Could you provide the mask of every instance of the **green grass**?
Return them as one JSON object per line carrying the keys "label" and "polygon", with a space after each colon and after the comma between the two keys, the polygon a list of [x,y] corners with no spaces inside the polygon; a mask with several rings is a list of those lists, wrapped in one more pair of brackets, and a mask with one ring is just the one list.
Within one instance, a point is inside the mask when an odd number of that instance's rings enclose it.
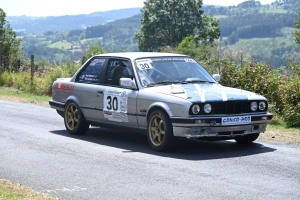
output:
{"label": "green grass", "polygon": [[275,125],[269,124],[268,127],[269,130],[284,131],[288,131],[292,132],[296,135],[300,137],[300,129],[298,128],[288,128],[284,125]]}
{"label": "green grass", "polygon": [[52,98],[49,96],[42,96],[25,93],[17,89],[8,87],[0,87],[0,99],[7,100],[18,101],[26,103],[31,103],[41,105],[48,105],[48,101]]}
{"label": "green grass", "polygon": [[1,199],[6,200],[17,200],[21,199],[19,200],[23,199],[22,195],[14,194],[5,190],[0,188],[0,199],[3,200]]}
{"label": "green grass", "polygon": [[7,180],[1,179],[0,180],[0,200],[23,200],[27,199],[36,200],[53,200],[58,199],[49,196],[45,194],[40,193],[35,191],[30,188],[22,186],[22,185],[17,183],[13,183]]}

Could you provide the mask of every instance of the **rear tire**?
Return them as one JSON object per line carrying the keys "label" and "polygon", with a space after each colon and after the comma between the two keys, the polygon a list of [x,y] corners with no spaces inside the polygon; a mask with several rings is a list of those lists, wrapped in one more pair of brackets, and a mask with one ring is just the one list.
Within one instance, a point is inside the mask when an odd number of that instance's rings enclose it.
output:
{"label": "rear tire", "polygon": [[251,134],[247,135],[234,138],[237,143],[244,144],[249,144],[256,140],[259,136],[261,134],[257,133],[255,134]]}
{"label": "rear tire", "polygon": [[158,109],[159,110],[154,110],[150,115],[148,119],[148,124],[147,133],[148,141],[152,149],[156,151],[165,151],[174,148],[177,142],[177,138],[173,136],[173,129],[168,115],[163,111]]}
{"label": "rear tire", "polygon": [[70,134],[75,135],[81,135],[85,134],[88,130],[89,129],[89,125],[85,119],[79,107],[75,102],[71,101],[66,104],[66,105],[64,113],[64,123],[67,130]]}

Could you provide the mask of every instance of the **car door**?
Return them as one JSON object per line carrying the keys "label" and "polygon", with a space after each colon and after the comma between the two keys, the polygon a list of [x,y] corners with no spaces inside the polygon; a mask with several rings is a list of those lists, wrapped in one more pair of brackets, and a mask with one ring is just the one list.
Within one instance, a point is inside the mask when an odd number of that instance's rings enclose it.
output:
{"label": "car door", "polygon": [[138,90],[134,90],[121,87],[119,84],[119,79],[123,77],[129,77],[133,78],[131,63],[129,60],[119,59],[109,59],[108,64],[106,69],[104,85],[98,87],[98,95],[103,97],[96,102],[99,113],[100,111],[101,118],[103,117],[105,123],[124,126],[137,126],[136,107],[136,99]]}
{"label": "car door", "polygon": [[75,92],[75,96],[77,99],[80,107],[84,115],[87,120],[93,120],[93,121],[98,119],[98,114],[96,108],[97,93],[100,81],[103,72],[103,67],[106,60],[105,58],[97,57],[95,57],[90,60],[82,69],[78,74],[75,81],[75,86],[76,90]]}

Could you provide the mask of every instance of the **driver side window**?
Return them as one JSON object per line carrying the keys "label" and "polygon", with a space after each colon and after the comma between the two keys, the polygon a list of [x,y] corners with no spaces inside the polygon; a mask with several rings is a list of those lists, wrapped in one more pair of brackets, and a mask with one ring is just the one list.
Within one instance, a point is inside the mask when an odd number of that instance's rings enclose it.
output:
{"label": "driver side window", "polygon": [[100,75],[102,67],[105,61],[105,59],[101,58],[95,58],[81,71],[77,77],[76,82],[87,83],[99,83],[100,79]]}
{"label": "driver side window", "polygon": [[116,86],[120,86],[119,83],[120,78],[129,78],[134,76],[130,67],[130,62],[126,60],[118,60],[110,59],[108,63],[106,76],[105,79],[105,84]]}

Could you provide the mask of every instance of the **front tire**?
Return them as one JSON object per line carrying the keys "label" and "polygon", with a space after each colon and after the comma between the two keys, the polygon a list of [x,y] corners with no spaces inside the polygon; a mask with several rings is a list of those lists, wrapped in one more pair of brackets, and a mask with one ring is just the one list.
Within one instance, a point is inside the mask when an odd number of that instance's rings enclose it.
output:
{"label": "front tire", "polygon": [[173,130],[169,117],[164,111],[160,110],[154,110],[150,115],[148,119],[148,123],[147,134],[148,141],[152,149],[156,151],[164,151],[172,149],[176,144],[177,140],[177,139],[173,134]]}
{"label": "front tire", "polygon": [[237,143],[244,144],[249,144],[256,140],[259,136],[261,134],[257,133],[255,134],[251,134],[239,137],[236,137],[235,140]]}
{"label": "front tire", "polygon": [[89,129],[89,125],[85,119],[79,107],[76,103],[71,101],[72,102],[68,102],[65,108],[64,117],[64,123],[67,130],[70,134],[75,135],[81,135],[85,134],[88,130]]}

